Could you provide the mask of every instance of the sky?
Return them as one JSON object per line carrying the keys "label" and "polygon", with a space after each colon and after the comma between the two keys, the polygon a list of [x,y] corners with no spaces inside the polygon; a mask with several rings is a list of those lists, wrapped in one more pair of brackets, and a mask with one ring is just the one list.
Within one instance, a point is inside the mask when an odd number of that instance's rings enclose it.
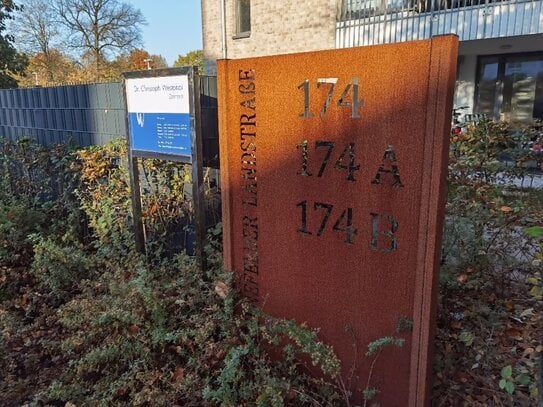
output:
{"label": "sky", "polygon": [[194,50],[202,49],[201,4],[201,0],[123,0],[140,9],[148,24],[142,28],[143,48],[151,54],[159,54],[166,58],[167,62],[171,66],[178,56]]}

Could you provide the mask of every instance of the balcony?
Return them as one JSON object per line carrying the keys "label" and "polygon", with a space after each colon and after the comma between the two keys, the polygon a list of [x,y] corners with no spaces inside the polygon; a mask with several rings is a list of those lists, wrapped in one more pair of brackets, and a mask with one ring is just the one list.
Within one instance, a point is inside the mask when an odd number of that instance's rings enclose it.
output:
{"label": "balcony", "polygon": [[438,35],[453,33],[458,35],[461,41],[497,38],[543,33],[543,0],[506,0],[502,1],[484,0],[344,0],[336,25],[336,47],[341,48],[366,45],[371,45],[425,39]]}

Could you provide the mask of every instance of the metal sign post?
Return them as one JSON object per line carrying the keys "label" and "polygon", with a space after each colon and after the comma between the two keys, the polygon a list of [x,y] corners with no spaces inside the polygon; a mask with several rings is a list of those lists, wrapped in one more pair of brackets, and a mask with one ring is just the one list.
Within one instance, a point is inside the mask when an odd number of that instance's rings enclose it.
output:
{"label": "metal sign post", "polygon": [[206,259],[204,251],[205,242],[206,224],[203,174],[203,154],[202,135],[200,93],[200,78],[198,74],[192,75],[191,98],[194,115],[193,114],[194,121],[191,127],[192,131],[192,175],[194,215],[194,221],[195,225],[197,242],[196,247],[196,254],[202,270],[207,269]]}
{"label": "metal sign post", "polygon": [[205,211],[203,195],[204,191],[202,167],[202,143],[200,105],[200,82],[196,67],[182,67],[176,68],[127,72],[123,74],[123,83],[127,115],[129,172],[131,186],[136,248],[141,253],[145,253],[145,236],[142,218],[142,208],[137,157],[177,161],[190,164],[192,168],[192,192],[195,228],[196,232],[196,255],[201,266],[205,268],[204,252],[205,230]]}
{"label": "metal sign post", "polygon": [[132,151],[129,147],[128,152],[128,158],[129,162],[128,164],[131,193],[134,233],[136,249],[139,252],[145,254],[145,233],[142,218],[142,213],[141,192],[139,178],[139,171],[137,158],[132,153]]}

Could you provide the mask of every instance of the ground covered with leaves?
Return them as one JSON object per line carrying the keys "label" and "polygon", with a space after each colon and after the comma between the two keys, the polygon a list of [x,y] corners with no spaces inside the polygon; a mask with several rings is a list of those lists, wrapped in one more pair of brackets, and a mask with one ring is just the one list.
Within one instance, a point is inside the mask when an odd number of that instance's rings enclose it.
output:
{"label": "ground covered with leaves", "polygon": [[541,128],[515,129],[505,123],[483,121],[469,127],[467,132],[452,137],[449,170],[449,191],[441,273],[437,336],[436,340],[434,404],[438,406],[462,405],[467,406],[536,406],[541,402],[541,384],[543,344],[542,260],[543,212],[543,190],[527,187],[542,174],[531,169],[542,159],[529,148],[536,143],[542,143]]}
{"label": "ground covered with leaves", "polygon": [[[148,160],[144,161],[143,214],[151,256],[139,254],[133,249],[129,197],[124,145],[117,143],[76,151],[64,146],[45,150],[28,141],[2,143],[0,162],[0,406],[8,406],[332,406],[351,406],[349,387],[339,379],[340,364],[331,348],[319,341],[317,332],[289,321],[271,318],[238,297],[232,286],[231,276],[220,268],[220,223],[211,228],[206,249],[210,267],[203,273],[191,257],[177,252],[190,235],[191,200],[184,192],[191,179],[182,165]],[[517,131],[501,123],[483,122],[452,139],[447,216],[443,249],[436,344],[433,406],[537,406],[541,396],[541,362],[543,330],[542,284],[543,196],[541,189],[517,187],[513,179],[531,176],[526,164],[533,158],[525,147],[535,137],[529,130]],[[368,347],[369,356],[387,346],[404,344],[396,338],[380,338]],[[217,192],[209,181],[206,196],[209,215],[217,208]],[[378,389],[367,388],[365,406],[379,400]],[[172,229],[182,229],[173,247],[171,240]],[[311,377],[315,365],[324,373],[323,378]]]}
{"label": "ground covered with leaves", "polygon": [[[131,231],[127,174],[122,159],[127,153],[119,143],[70,153],[66,148],[42,149],[27,141],[3,144],[0,214],[0,406],[38,405],[139,406],[270,405],[341,404],[341,390],[334,384],[309,376],[307,366],[318,366],[330,379],[339,375],[339,362],[332,349],[319,341],[315,331],[261,314],[258,309],[238,297],[232,288],[230,275],[220,268],[220,223],[210,230],[207,250],[209,269],[203,273],[191,257],[166,250],[171,222],[191,216],[190,198],[184,195],[184,184],[191,182],[182,166],[150,161],[144,163],[142,170],[149,181],[145,187],[144,215],[150,255],[135,253]],[[272,359],[268,353],[269,344],[276,344],[280,356]],[[208,203],[213,207],[213,193],[208,189]]]}

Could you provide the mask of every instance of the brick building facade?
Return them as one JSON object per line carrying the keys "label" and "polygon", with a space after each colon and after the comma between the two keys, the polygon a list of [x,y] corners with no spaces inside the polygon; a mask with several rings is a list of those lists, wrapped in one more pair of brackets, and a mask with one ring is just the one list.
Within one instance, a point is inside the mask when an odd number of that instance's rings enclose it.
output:
{"label": "brick building facade", "polygon": [[[335,48],[335,25],[338,12],[337,7],[340,2],[336,0],[306,0],[302,2],[298,1],[271,0],[250,0],[250,26],[259,28],[246,33],[240,33],[236,17],[239,10],[239,2],[235,0],[227,0],[221,5],[221,1],[213,0],[202,0],[203,42],[207,73],[214,73],[214,64],[217,59],[226,58],[240,58],[317,50]],[[224,7],[224,32],[223,29],[223,18],[220,6]]]}
{"label": "brick building facade", "polygon": [[454,33],[460,37],[457,87],[455,95],[455,106],[468,106],[463,112],[481,114],[497,119],[526,122],[543,117],[543,0],[429,0],[423,1],[403,0],[202,0],[203,43],[207,74],[215,74],[215,60],[225,58],[229,59],[389,43],[430,38],[435,35]]}

